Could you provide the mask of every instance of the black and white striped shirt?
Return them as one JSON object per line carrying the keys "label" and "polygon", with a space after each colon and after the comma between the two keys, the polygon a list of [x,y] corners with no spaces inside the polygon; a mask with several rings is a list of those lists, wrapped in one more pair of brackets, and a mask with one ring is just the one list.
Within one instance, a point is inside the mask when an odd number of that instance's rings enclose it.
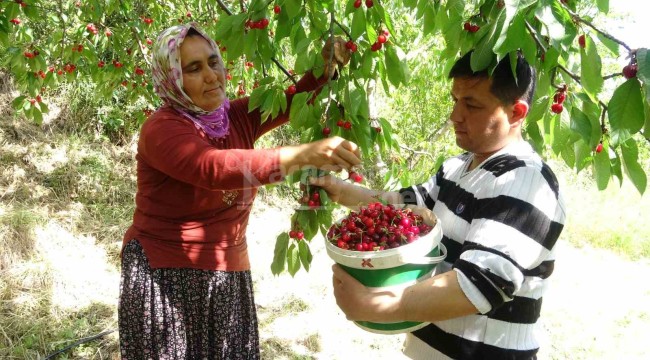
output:
{"label": "black and white striped shirt", "polygon": [[493,155],[471,171],[467,171],[473,156],[468,153],[446,160],[435,176],[425,183],[399,190],[406,203],[424,206],[434,211],[441,221],[443,232],[443,242],[449,251],[446,260],[439,265],[439,272],[455,270],[463,291],[481,313],[433,323],[408,335],[404,351],[406,355],[420,359],[534,359],[539,348],[535,332],[547,281],[554,268],[554,247],[565,223],[565,209],[556,178],[551,170],[525,141],[519,141],[509,145]]}

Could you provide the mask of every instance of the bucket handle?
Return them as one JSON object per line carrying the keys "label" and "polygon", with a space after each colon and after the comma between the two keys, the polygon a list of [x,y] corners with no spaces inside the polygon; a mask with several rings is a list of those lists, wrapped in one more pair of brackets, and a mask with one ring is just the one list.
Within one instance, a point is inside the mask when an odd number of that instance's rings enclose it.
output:
{"label": "bucket handle", "polygon": [[441,255],[432,257],[417,257],[404,259],[404,261],[413,264],[418,264],[422,265],[431,264],[436,264],[442,262],[446,258],[447,254],[447,250],[443,243],[438,244],[440,251]]}

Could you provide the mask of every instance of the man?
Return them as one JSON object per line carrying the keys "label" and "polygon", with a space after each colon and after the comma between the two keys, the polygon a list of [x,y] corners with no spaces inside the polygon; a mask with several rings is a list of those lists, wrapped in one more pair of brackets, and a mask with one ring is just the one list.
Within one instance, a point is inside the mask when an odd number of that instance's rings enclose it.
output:
{"label": "man", "polygon": [[554,258],[553,249],[563,227],[565,216],[564,204],[553,172],[523,139],[521,133],[523,121],[528,113],[535,88],[535,70],[519,55],[517,60],[515,80],[508,56],[501,61],[490,76],[486,71],[475,73],[470,68],[470,53],[458,60],[448,76],[453,80],[451,92],[454,104],[450,118],[455,130],[456,144],[467,153],[446,160],[435,175],[426,182],[394,192],[375,191],[351,184],[329,176],[311,180],[312,184],[323,187],[335,202],[351,206],[382,200],[394,204],[414,204],[432,209],[441,222],[444,236],[442,241],[448,250],[447,259],[438,266],[437,276],[399,291],[374,293],[350,276],[340,267],[334,265],[333,284],[337,303],[349,320],[381,322],[411,321],[432,322],[425,327],[407,335],[404,352],[409,357],[420,359],[534,359],[539,347],[533,331],[539,317],[546,283],[553,270]]}

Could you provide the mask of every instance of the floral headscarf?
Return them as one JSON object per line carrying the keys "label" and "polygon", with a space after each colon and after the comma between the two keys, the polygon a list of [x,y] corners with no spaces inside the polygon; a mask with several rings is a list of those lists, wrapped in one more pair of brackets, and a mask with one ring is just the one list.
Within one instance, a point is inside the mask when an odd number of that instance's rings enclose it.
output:
{"label": "floral headscarf", "polygon": [[230,104],[227,98],[219,108],[211,112],[206,111],[194,104],[190,98],[183,89],[183,83],[180,53],[180,47],[190,29],[196,30],[201,36],[207,40],[211,47],[219,56],[219,60],[223,63],[217,44],[194,23],[173,26],[163,31],[157,38],[153,48],[152,72],[155,91],[166,104],[172,107],[184,116],[193,121],[196,127],[201,129],[212,139],[222,138],[228,134],[229,122],[227,114]]}

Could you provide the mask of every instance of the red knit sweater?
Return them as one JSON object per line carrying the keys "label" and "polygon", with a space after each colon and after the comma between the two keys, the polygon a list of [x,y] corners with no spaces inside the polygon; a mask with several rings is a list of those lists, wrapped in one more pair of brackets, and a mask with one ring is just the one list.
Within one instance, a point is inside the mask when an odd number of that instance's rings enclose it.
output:
{"label": "red knit sweater", "polygon": [[[230,121],[229,135],[220,141],[211,141],[188,120],[169,107],[164,107],[155,112],[142,126],[138,143],[136,207],[132,224],[124,236],[123,245],[136,238],[141,244],[152,268],[190,268],[214,270],[241,271],[250,269],[247,250],[246,232],[250,211],[259,186],[283,180],[279,165],[279,149],[253,149],[255,141],[265,133],[289,121],[289,110],[262,124],[259,110],[248,113],[248,97],[232,101],[228,114]],[[313,75],[307,74],[298,83],[297,92],[317,89],[326,82],[325,78],[315,79]],[[287,95],[289,107],[293,96]]]}

